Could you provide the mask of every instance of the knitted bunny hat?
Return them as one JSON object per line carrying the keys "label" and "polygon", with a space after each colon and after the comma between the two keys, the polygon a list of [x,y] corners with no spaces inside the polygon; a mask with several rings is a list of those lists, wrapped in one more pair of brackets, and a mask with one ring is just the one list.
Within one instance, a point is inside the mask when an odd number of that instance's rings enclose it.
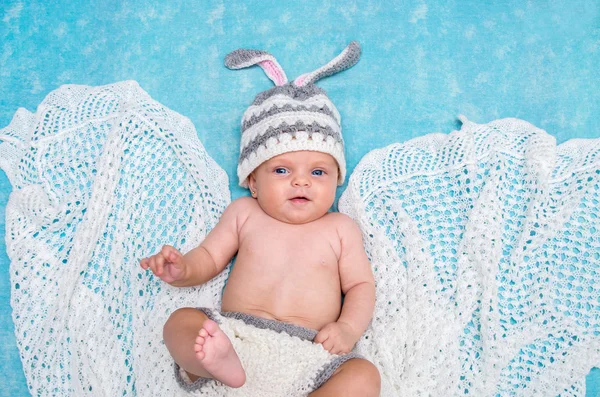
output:
{"label": "knitted bunny hat", "polygon": [[304,150],[324,152],[333,156],[339,165],[338,185],[343,184],[346,172],[346,166],[344,154],[344,144],[341,131],[341,121],[339,113],[323,89],[317,87],[314,82],[349,68],[358,62],[361,52],[358,42],[352,41],[338,56],[322,67],[310,73],[302,75],[289,84],[285,73],[275,58],[265,51],[241,49],[235,50],[226,56],[225,65],[231,69],[240,69],[258,64],[276,86],[257,95],[253,103],[244,113],[242,120],[240,154],[237,172],[240,186],[248,187],[247,177],[262,163],[283,153]]}

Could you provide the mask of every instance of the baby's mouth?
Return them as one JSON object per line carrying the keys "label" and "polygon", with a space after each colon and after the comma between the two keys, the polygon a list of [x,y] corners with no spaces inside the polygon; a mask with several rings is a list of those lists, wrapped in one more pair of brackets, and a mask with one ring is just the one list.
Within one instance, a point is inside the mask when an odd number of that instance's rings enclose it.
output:
{"label": "baby's mouth", "polygon": [[289,199],[295,203],[302,203],[310,201],[309,199],[303,196],[298,196],[291,199]]}

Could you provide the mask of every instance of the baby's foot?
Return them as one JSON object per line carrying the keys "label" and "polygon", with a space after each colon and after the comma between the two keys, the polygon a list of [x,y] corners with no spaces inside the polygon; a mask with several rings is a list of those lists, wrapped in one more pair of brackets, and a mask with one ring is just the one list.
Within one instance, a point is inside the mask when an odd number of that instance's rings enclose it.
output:
{"label": "baby's foot", "polygon": [[196,339],[194,347],[196,354],[204,369],[216,379],[228,386],[236,388],[242,386],[245,382],[245,372],[237,355],[229,339],[214,321],[207,319],[203,324]]}

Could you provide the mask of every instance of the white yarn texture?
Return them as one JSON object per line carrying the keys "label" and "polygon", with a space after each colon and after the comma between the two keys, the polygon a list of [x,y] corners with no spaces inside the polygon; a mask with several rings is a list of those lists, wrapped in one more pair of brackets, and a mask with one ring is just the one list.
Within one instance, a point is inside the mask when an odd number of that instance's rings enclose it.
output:
{"label": "white yarn texture", "polygon": [[317,385],[324,367],[331,367],[340,357],[331,354],[319,345],[307,340],[281,332],[270,329],[262,329],[252,324],[246,324],[243,320],[224,317],[217,313],[213,313],[222,330],[229,338],[243,365],[246,375],[246,382],[241,388],[230,388],[219,382],[208,382],[199,389],[188,393],[193,396],[252,397],[306,397]]}
{"label": "white yarn texture", "polygon": [[190,120],[166,108],[152,99],[133,81],[100,87],[64,86],[48,95],[34,114],[20,108],[7,128],[0,130],[0,164],[14,186],[6,210],[6,233],[7,251],[11,261],[11,300],[16,337],[29,388],[33,396],[174,396],[183,392],[173,376],[173,362],[162,341],[162,326],[172,311],[180,307],[197,305],[219,308],[221,293],[228,270],[200,288],[173,288],[140,268],[138,260],[159,250],[162,244],[169,243],[186,252],[198,244],[215,224],[230,200],[227,175],[206,153]]}
{"label": "white yarn texture", "polygon": [[[600,218],[600,140],[573,140],[556,147],[553,137],[525,122],[512,119],[480,125],[465,121],[461,130],[448,135],[434,134],[371,152],[359,163],[340,201],[340,209],[360,224],[377,282],[377,302],[373,321],[357,348],[378,366],[382,374],[382,396],[459,395],[483,396],[504,395],[585,395],[585,376],[591,367],[600,365]],[[172,360],[162,342],[162,326],[172,310],[189,305],[219,308],[222,289],[229,269],[201,288],[174,288],[141,270],[138,261],[168,242],[185,252],[198,244],[217,221],[230,200],[226,173],[207,155],[190,121],[151,99],[134,81],[100,87],[64,86],[48,95],[34,114],[20,108],[10,125],[0,131],[0,165],[14,186],[6,211],[7,251],[11,261],[11,300],[16,337],[29,387],[33,395],[120,396],[170,396],[183,394],[173,375]]]}
{"label": "white yarn texture", "polygon": [[448,135],[433,134],[369,152],[355,169],[340,200],[339,209],[356,220],[361,227],[377,283],[377,299],[373,322],[357,348],[378,366],[382,374],[382,396],[509,396],[585,396],[585,376],[600,360],[600,139],[574,139],[558,146],[552,136],[528,123],[517,119],[504,119],[480,126],[461,117],[463,128]]}

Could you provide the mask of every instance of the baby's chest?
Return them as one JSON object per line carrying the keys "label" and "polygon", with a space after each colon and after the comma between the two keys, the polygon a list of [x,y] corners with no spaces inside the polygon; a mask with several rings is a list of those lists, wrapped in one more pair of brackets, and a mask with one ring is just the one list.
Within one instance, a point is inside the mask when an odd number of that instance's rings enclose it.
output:
{"label": "baby's chest", "polygon": [[335,240],[321,231],[298,232],[272,229],[264,229],[259,233],[249,236],[242,241],[238,255],[254,262],[275,266],[296,265],[301,264],[305,267],[318,269],[332,267],[337,268],[338,256],[335,249]]}

